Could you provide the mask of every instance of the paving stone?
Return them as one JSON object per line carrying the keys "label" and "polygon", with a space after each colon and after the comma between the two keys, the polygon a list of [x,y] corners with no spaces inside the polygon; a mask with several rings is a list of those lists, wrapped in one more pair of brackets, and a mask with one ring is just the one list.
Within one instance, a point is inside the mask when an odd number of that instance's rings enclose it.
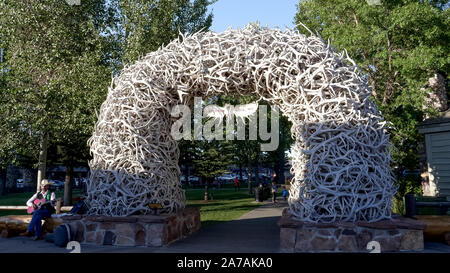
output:
{"label": "paving stone", "polygon": [[424,249],[424,244],[423,231],[419,230],[403,230],[401,236],[400,250],[420,251]]}
{"label": "paving stone", "polygon": [[118,235],[116,238],[114,245],[119,246],[135,246],[135,243],[134,239],[127,237]]}
{"label": "paving stone", "polygon": [[335,249],[336,245],[336,241],[335,239],[330,237],[328,238],[318,237],[314,237],[311,241],[311,250],[320,252],[321,251],[331,251]]}
{"label": "paving stone", "polygon": [[363,230],[357,234],[356,237],[357,246],[359,251],[366,251],[367,244],[372,240],[372,235],[369,231],[365,230]]}
{"label": "paving stone", "polygon": [[356,252],[357,250],[356,237],[352,235],[342,235],[339,239],[337,243],[337,249],[338,251],[347,252]]}
{"label": "paving stone", "polygon": [[278,226],[280,227],[287,228],[299,228],[303,226],[303,222],[290,218],[291,217],[282,216],[278,222]]}
{"label": "paving stone", "polygon": [[345,229],[343,230],[342,231],[342,235],[356,235],[356,232],[354,230],[350,229]]}
{"label": "paving stone", "polygon": [[286,228],[282,227],[280,230],[280,248],[282,252],[294,252],[294,249],[296,240],[296,236],[297,232],[295,229],[291,228]]}
{"label": "paving stone", "polygon": [[103,245],[113,245],[115,244],[116,236],[112,231],[105,231],[104,239],[103,241]]}
{"label": "paving stone", "polygon": [[87,222],[85,226],[86,226],[86,231],[88,232],[92,231],[96,231],[99,225],[97,224],[99,223],[93,222],[89,222],[91,223]]}
{"label": "paving stone", "polygon": [[394,236],[390,237],[377,237],[372,240],[379,242],[380,244],[381,252],[396,252],[400,250],[401,243],[401,239],[400,236]]}
{"label": "paving stone", "polygon": [[106,230],[114,230],[115,228],[115,223],[109,222],[101,222],[99,226],[99,229]]}
{"label": "paving stone", "polygon": [[147,234],[146,242],[147,246],[161,246],[165,243],[164,224],[158,223],[154,223],[152,224],[148,224],[147,229],[146,236]]}
{"label": "paving stone", "polygon": [[312,229],[297,229],[296,240],[294,250],[296,252],[306,252],[311,250],[310,242],[313,237],[314,237],[315,231]]}

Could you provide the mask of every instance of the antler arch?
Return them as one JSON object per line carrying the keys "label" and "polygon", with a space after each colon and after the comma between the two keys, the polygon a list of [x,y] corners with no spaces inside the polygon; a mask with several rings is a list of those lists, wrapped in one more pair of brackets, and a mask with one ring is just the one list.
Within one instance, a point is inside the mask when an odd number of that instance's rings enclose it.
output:
{"label": "antler arch", "polygon": [[351,59],[344,53],[336,53],[330,45],[314,35],[308,37],[296,31],[262,28],[249,25],[243,29],[234,30],[230,29],[222,33],[207,32],[179,38],[127,67],[114,79],[106,100],[102,105],[98,121],[93,134],[89,141],[93,158],[90,162],[91,172],[88,184],[88,202],[91,214],[128,215],[138,212],[145,213],[150,210],[146,205],[150,202],[162,203],[167,212],[173,212],[183,208],[185,203],[184,193],[181,188],[178,161],[179,153],[176,142],[170,135],[171,120],[170,109],[181,102],[187,105],[194,96],[205,97],[220,94],[255,94],[278,106],[293,124],[291,130],[294,140],[292,172],[294,176],[290,192],[289,203],[290,213],[300,219],[313,222],[351,221],[364,220],[375,221],[390,217],[393,196],[396,192],[390,167],[390,145],[385,122],[374,104],[369,100],[370,90],[366,78]]}

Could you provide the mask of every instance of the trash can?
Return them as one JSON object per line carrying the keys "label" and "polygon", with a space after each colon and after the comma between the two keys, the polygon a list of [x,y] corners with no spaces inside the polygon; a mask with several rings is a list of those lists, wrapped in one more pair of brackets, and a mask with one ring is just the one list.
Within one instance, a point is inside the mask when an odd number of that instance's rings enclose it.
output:
{"label": "trash can", "polygon": [[255,200],[258,202],[263,202],[264,200],[264,189],[260,187],[259,188],[258,187],[256,191],[255,189]]}
{"label": "trash can", "polygon": [[272,198],[271,197],[271,188],[269,187],[264,187],[264,195],[263,193],[264,197],[263,198],[264,200]]}

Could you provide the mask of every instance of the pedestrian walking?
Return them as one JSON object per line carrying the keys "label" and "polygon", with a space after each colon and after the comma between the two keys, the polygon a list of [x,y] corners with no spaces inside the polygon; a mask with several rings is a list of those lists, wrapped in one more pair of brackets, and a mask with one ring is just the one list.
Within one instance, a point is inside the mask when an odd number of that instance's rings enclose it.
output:
{"label": "pedestrian walking", "polygon": [[271,189],[272,195],[272,202],[275,203],[276,203],[276,196],[277,190],[277,186],[275,181],[272,181],[272,185]]}

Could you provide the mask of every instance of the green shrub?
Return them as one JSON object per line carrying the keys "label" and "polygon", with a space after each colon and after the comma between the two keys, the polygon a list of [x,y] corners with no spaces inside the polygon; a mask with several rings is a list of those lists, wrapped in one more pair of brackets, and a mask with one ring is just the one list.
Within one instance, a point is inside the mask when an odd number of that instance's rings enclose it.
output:
{"label": "green shrub", "polygon": [[393,202],[392,212],[397,214],[404,215],[405,213],[404,200],[404,196],[408,193],[412,193],[416,195],[422,195],[421,178],[420,176],[410,175],[401,178],[397,180],[395,184],[399,189],[394,197]]}

